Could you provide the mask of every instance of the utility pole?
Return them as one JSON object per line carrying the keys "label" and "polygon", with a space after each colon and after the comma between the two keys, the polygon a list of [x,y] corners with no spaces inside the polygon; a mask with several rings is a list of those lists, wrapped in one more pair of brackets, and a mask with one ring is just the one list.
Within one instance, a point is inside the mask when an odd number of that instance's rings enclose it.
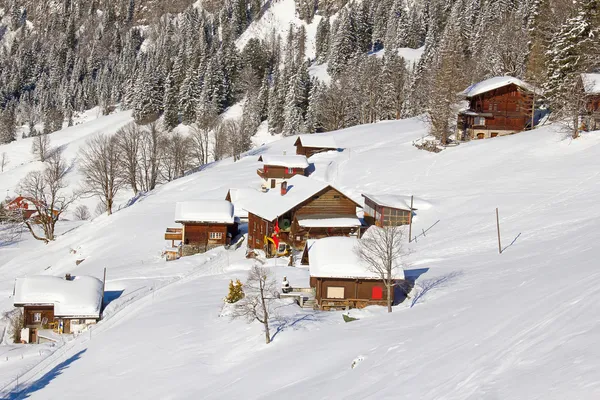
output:
{"label": "utility pole", "polygon": [[499,212],[497,207],[496,209],[496,216],[498,241],[498,246],[499,254],[503,253],[502,252],[501,241],[500,231],[499,218]]}

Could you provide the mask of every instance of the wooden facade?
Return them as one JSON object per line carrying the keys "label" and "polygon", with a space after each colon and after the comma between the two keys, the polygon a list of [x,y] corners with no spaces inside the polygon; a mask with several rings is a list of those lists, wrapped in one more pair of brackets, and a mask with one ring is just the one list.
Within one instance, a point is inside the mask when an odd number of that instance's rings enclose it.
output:
{"label": "wooden facade", "polygon": [[396,226],[409,225],[412,218],[412,211],[410,210],[387,206],[379,204],[370,198],[363,196],[365,198],[364,217],[365,223],[370,226],[375,225],[379,227]]}
{"label": "wooden facade", "polygon": [[266,182],[269,188],[274,189],[282,181],[290,178],[296,175],[301,175],[306,176],[306,170],[303,168],[289,168],[281,166],[274,166],[264,165],[263,168],[257,170],[257,174]]}
{"label": "wooden facade", "polygon": [[205,252],[213,248],[230,244],[232,239],[237,233],[237,224],[223,224],[201,223],[182,223],[183,227],[181,236],[182,238],[182,256],[192,255]]}
{"label": "wooden facade", "polygon": [[[59,333],[67,334],[76,333],[78,325],[89,325],[97,322],[96,318],[60,317],[54,316],[54,305],[25,305],[23,308],[23,328],[29,328],[29,336],[28,343],[38,343],[40,339],[39,334],[41,330],[52,330]],[[58,331],[62,324],[62,331]]]}
{"label": "wooden facade", "polygon": [[588,95],[586,98],[586,112],[583,119],[583,126],[585,130],[591,131],[596,130],[600,130],[600,94],[595,94],[593,95]]}
{"label": "wooden facade", "polygon": [[460,113],[458,117],[457,129],[458,136],[463,139],[482,139],[511,134],[525,130],[531,129],[532,116],[535,99],[533,93],[514,84],[510,84],[469,98],[469,109]]}
{"label": "wooden facade", "polygon": [[[365,279],[355,279],[333,278],[314,277],[310,276],[310,285],[315,291],[315,298],[318,308],[322,310],[338,310],[352,308],[362,308],[371,305],[387,306],[387,291],[383,280]],[[394,295],[392,290],[392,302]]]}
{"label": "wooden facade", "polygon": [[282,242],[288,243],[291,247],[297,250],[303,249],[307,239],[319,238],[331,236],[347,236],[358,233],[358,227],[336,227],[302,228],[298,222],[298,217],[328,218],[351,217],[356,217],[356,207],[362,207],[334,188],[329,186],[292,208],[275,220],[269,221],[249,212],[248,235],[248,249],[262,249],[269,255],[274,253],[270,244],[265,242],[265,236],[271,237],[277,221],[279,222],[280,232],[278,236]]}

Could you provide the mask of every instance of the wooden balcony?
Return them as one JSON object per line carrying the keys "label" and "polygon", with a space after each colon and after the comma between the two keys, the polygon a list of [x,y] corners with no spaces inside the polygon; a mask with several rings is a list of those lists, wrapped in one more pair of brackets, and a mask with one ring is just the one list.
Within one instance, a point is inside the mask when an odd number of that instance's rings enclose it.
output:
{"label": "wooden balcony", "polygon": [[165,234],[165,240],[178,241],[182,241],[183,239],[182,234],[183,236],[183,229],[181,228],[167,228]]}

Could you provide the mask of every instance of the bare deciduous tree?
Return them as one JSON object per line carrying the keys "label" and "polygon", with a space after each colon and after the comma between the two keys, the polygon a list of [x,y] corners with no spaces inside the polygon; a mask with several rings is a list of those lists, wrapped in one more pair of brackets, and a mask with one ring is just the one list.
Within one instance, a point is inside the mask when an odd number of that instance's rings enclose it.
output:
{"label": "bare deciduous tree", "polygon": [[88,207],[86,205],[80,204],[82,205],[77,206],[73,213],[74,217],[79,220],[86,221],[84,220],[88,220],[91,218],[91,214]]}
{"label": "bare deciduous tree", "polygon": [[1,172],[4,172],[5,167],[10,163],[10,161],[8,156],[5,151],[0,156],[0,164]]}
{"label": "bare deciduous tree", "polygon": [[215,107],[210,107],[197,114],[197,120],[196,124],[192,125],[191,131],[192,149],[193,156],[197,160],[198,166],[200,166],[208,163],[210,153],[211,133],[217,128],[220,123],[221,119]]}
{"label": "bare deciduous tree", "polygon": [[222,127],[230,152],[234,159],[234,161],[240,160],[242,153],[250,149],[251,145],[251,138],[252,134],[250,128],[242,118],[237,120],[227,120],[223,122]]}
{"label": "bare deciduous tree", "polygon": [[79,160],[80,166],[79,168],[83,175],[82,194],[89,196],[98,196],[104,205],[107,213],[111,216],[115,195],[125,186],[125,181],[120,170],[121,157],[116,137],[110,137],[103,134],[99,134],[87,141],[86,146],[80,151]]}
{"label": "bare deciduous tree", "polygon": [[[67,184],[65,177],[68,172],[68,167],[59,151],[55,151],[46,161],[46,166],[44,170],[30,172],[26,176],[20,183],[18,187],[19,192],[25,197],[31,199],[37,215],[31,220],[23,219],[24,223],[34,238],[45,242],[46,243],[55,239],[55,226],[60,217],[77,197],[77,195],[66,190]],[[42,235],[36,233],[35,226],[39,226],[43,231]]]}
{"label": "bare deciduous tree", "polygon": [[179,133],[175,133],[172,135],[164,139],[163,149],[164,149],[162,165],[162,175],[165,181],[171,181],[183,176],[185,172],[189,167],[190,163],[190,139],[183,136]]}
{"label": "bare deciduous tree", "polygon": [[269,344],[271,340],[269,328],[269,319],[274,317],[273,303],[277,298],[277,291],[275,282],[269,270],[255,264],[250,271],[246,282],[244,285],[244,291],[245,297],[234,305],[234,310],[232,314],[233,319],[243,318],[249,323],[256,321],[263,323],[266,343]]}
{"label": "bare deciduous tree", "polygon": [[227,140],[226,131],[224,128],[224,124],[220,123],[215,129],[214,134],[214,143],[212,151],[213,160],[217,161],[221,160],[226,154]]}
{"label": "bare deciduous tree", "polygon": [[32,148],[32,154],[36,155],[41,162],[45,162],[51,152],[51,145],[49,135],[44,133],[33,137]]}
{"label": "bare deciduous tree", "polygon": [[138,180],[141,190],[145,192],[154,189],[158,183],[160,168],[160,164],[164,149],[162,148],[164,132],[156,121],[147,125],[142,131],[142,140],[140,148],[140,177]]}
{"label": "bare deciduous tree", "polygon": [[359,243],[355,250],[359,258],[368,266],[369,270],[378,276],[383,282],[386,288],[388,312],[392,312],[392,295],[395,287],[398,285],[397,278],[402,270],[402,262],[410,252],[404,247],[405,239],[404,227],[387,227],[381,228],[373,226],[369,230],[359,241]]}
{"label": "bare deciduous tree", "polygon": [[116,132],[117,143],[122,157],[123,171],[125,179],[134,192],[134,194],[137,194],[139,190],[138,184],[139,168],[139,155],[142,139],[142,134],[140,128],[134,123],[130,123]]}

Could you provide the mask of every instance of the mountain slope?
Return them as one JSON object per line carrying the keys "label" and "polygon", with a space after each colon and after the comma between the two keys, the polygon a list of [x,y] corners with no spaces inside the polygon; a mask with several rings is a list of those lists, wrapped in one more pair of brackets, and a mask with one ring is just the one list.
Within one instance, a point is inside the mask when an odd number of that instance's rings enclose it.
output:
{"label": "mountain slope", "polygon": [[[315,163],[315,179],[326,179],[359,201],[361,193],[413,194],[431,203],[431,208],[417,211],[413,233],[418,234],[407,269],[422,286],[444,277],[447,283],[432,288],[411,309],[408,302],[397,307],[391,315],[376,307],[350,313],[361,319],[346,325],[338,312],[307,312],[290,305],[280,309],[285,319],[270,346],[263,344],[261,326],[219,317],[229,279],[243,278],[250,265],[242,249],[236,252],[216,251],[166,264],[159,256],[164,228],[172,225],[175,201],[224,197],[229,187],[259,186],[257,153],[293,153],[293,137],[266,145],[235,164],[227,159],[202,172],[168,183],[111,217],[99,218],[74,230],[44,248],[24,254],[1,266],[2,294],[9,295],[14,275],[38,272],[51,265],[44,273],[102,274],[103,267],[108,267],[107,291],[122,294],[108,305],[106,317],[88,337],[82,337],[56,353],[54,360],[22,378],[21,389],[32,398],[108,398],[112,397],[173,398],[315,398],[530,399],[597,398],[600,393],[596,372],[599,361],[600,301],[600,275],[595,262],[600,242],[599,177],[600,136],[596,131],[570,142],[554,126],[491,140],[471,142],[434,154],[418,150],[411,143],[426,131],[419,119],[356,127],[331,133],[344,151],[317,155],[310,160]],[[309,282],[306,268],[272,267],[279,281],[285,274],[293,285],[304,286]],[[499,207],[504,253],[498,255],[494,208]],[[78,256],[86,259],[77,267],[74,261]],[[2,308],[10,306],[10,298],[4,298]],[[2,373],[7,384],[14,376]]]}

